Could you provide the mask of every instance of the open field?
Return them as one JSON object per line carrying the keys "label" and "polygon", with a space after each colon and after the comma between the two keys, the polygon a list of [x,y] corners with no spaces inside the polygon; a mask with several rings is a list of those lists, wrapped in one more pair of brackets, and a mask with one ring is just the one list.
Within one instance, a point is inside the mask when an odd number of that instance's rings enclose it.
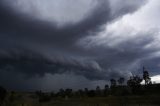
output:
{"label": "open field", "polygon": [[39,101],[39,99],[36,95],[35,93],[22,93],[18,92],[13,94],[15,95],[12,98],[9,93],[7,97],[3,106],[160,106],[160,99],[159,101],[160,96],[156,96],[152,95],[148,96],[116,96],[98,97],[80,97],[82,98],[76,97],[78,98],[74,97],[70,98],[66,97],[58,97],[54,98],[54,97],[49,99],[45,101]]}

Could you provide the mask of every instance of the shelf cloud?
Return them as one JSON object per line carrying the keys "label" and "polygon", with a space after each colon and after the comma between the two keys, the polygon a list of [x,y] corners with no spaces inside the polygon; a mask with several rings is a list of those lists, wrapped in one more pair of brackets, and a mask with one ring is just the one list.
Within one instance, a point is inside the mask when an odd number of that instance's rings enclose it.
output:
{"label": "shelf cloud", "polygon": [[[45,0],[46,1],[38,0],[1,0],[0,3],[0,85],[2,84],[9,88],[24,89],[26,84],[29,90],[38,88],[41,89],[42,84],[38,83],[38,81],[45,82],[47,79],[48,89],[48,90],[61,88],[62,84],[55,88],[53,86],[49,86],[52,81],[59,80],[64,80],[64,83],[68,84],[72,80],[78,81],[69,85],[75,89],[79,85],[83,85],[82,87],[88,85],[93,86],[97,80],[101,84],[107,83],[110,78],[126,77],[126,78],[133,74],[138,74],[142,73],[141,67],[145,66],[149,69],[152,76],[159,74],[158,70],[160,65],[159,56],[160,51],[159,44],[160,25],[159,20],[160,16],[159,14],[160,4],[158,0],[100,0],[102,1],[96,0]],[[17,82],[21,79],[24,83],[24,87],[19,87]],[[13,83],[11,80],[15,78],[13,77],[17,76]],[[3,76],[10,76],[10,80],[6,77]],[[6,83],[3,81],[5,80],[9,81]],[[64,79],[60,77],[65,77]]]}

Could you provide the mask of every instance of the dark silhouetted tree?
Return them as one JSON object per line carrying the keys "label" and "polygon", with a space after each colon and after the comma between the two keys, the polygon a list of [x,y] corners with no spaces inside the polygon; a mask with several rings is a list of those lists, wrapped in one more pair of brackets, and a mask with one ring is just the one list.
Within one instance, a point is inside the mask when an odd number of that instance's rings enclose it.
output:
{"label": "dark silhouetted tree", "polygon": [[96,88],[96,91],[100,91],[100,87],[98,85]]}
{"label": "dark silhouetted tree", "polygon": [[131,78],[127,81],[127,85],[130,87],[131,87],[133,93],[139,93],[141,85],[142,79],[138,76],[134,76],[130,77]]}
{"label": "dark silhouetted tree", "polygon": [[105,90],[109,90],[109,85],[105,85],[105,89],[104,87]]}
{"label": "dark silhouetted tree", "polygon": [[99,96],[101,95],[101,90],[99,86],[97,86],[96,89],[96,95]]}
{"label": "dark silhouetted tree", "polygon": [[109,85],[105,85],[104,90],[104,94],[105,96],[108,95],[109,91]]}
{"label": "dark silhouetted tree", "polygon": [[65,90],[65,96],[71,97],[72,96],[72,92],[73,90],[68,88],[68,89]]}
{"label": "dark silhouetted tree", "polygon": [[94,97],[96,95],[95,90],[89,90],[88,95],[90,97]]}
{"label": "dark silhouetted tree", "polygon": [[111,83],[110,88],[110,93],[111,95],[115,95],[117,87],[116,89],[116,86],[117,84],[115,79],[111,79],[110,82]]}
{"label": "dark silhouetted tree", "polygon": [[115,79],[111,79],[110,81],[111,85],[111,87],[116,87],[116,80]]}
{"label": "dark silhouetted tree", "polygon": [[120,84],[118,85],[122,85],[124,83],[125,79],[122,77],[121,77],[116,81]]}
{"label": "dark silhouetted tree", "polygon": [[145,86],[146,85],[152,84],[151,79],[149,76],[149,74],[147,70],[146,71],[145,67],[143,67],[143,78],[145,82]]}
{"label": "dark silhouetted tree", "polygon": [[140,86],[142,81],[142,79],[138,76],[134,76],[130,77],[131,78],[127,81],[127,85],[131,87],[138,86]]}

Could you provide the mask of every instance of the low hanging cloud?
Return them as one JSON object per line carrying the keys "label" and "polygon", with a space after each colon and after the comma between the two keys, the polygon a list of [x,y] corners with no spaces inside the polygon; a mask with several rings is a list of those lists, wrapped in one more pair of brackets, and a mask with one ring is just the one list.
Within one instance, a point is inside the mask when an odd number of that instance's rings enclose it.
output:
{"label": "low hanging cloud", "polygon": [[[23,52],[21,48],[21,51],[16,50],[18,51],[17,52],[13,51],[8,52],[8,51],[3,52],[3,54],[1,51],[0,63],[0,67],[1,71],[16,72],[23,74],[24,74],[29,77],[39,76],[44,77],[47,73],[54,74],[59,74],[68,73],[73,74],[79,76],[83,76],[87,79],[92,80],[109,80],[110,77],[113,77],[124,76],[123,73],[119,72],[119,70],[114,70],[110,69],[107,71],[102,68],[99,64],[99,63],[94,60],[92,60],[82,57],[66,57],[60,56],[56,57],[52,56],[47,57],[46,55],[42,55],[32,52],[34,51],[23,50]],[[126,74],[128,74],[127,71]]]}
{"label": "low hanging cloud", "polygon": [[[71,58],[60,56],[58,58],[56,57],[46,57],[42,55],[35,53],[34,53],[31,51],[23,50],[25,51],[18,51],[18,49],[16,53],[15,51],[5,52],[1,53],[0,61],[1,65],[0,65],[2,70],[15,71],[20,71],[21,73],[25,73],[29,75],[43,75],[46,73],[53,73],[51,74],[57,73],[74,72],[72,73],[82,74],[93,72],[98,72],[102,71],[101,67],[99,65],[96,61],[84,59],[81,58],[81,59],[70,57]],[[28,52],[30,53],[25,53]],[[86,75],[87,78],[87,74]]]}

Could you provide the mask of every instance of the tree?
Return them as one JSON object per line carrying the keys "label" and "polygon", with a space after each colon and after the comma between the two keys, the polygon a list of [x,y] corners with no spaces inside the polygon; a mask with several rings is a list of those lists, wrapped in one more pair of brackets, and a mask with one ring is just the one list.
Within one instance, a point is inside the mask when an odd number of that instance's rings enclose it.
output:
{"label": "tree", "polygon": [[139,93],[141,85],[142,79],[138,76],[134,76],[130,77],[130,78],[127,82],[127,84],[131,89],[133,93]]}
{"label": "tree", "polygon": [[116,85],[116,80],[115,79],[111,79],[110,81],[111,83],[111,87],[115,87]]}
{"label": "tree", "polygon": [[104,95],[106,96],[109,92],[109,85],[105,85],[104,90]]}
{"label": "tree", "polygon": [[125,79],[122,77],[121,77],[116,81],[120,84],[118,85],[122,85],[124,83]]}
{"label": "tree", "polygon": [[144,66],[143,69],[143,78],[145,82],[145,85],[148,85],[152,83],[151,80],[150,76],[149,78],[149,73],[148,72],[145,68]]}
{"label": "tree", "polygon": [[105,85],[105,88],[103,88],[107,91],[109,89],[109,85]]}
{"label": "tree", "polygon": [[97,86],[96,89],[96,95],[99,96],[101,95],[101,90],[99,86]]}
{"label": "tree", "polygon": [[96,91],[100,91],[100,87],[98,85],[96,88]]}
{"label": "tree", "polygon": [[96,95],[95,90],[89,90],[88,95],[90,97],[94,97]]}
{"label": "tree", "polygon": [[71,97],[72,96],[72,92],[73,90],[68,88],[68,89],[65,90],[65,96]]}
{"label": "tree", "polygon": [[127,81],[127,85],[131,87],[136,87],[141,85],[142,79],[138,76],[134,76],[130,77],[131,78]]}

